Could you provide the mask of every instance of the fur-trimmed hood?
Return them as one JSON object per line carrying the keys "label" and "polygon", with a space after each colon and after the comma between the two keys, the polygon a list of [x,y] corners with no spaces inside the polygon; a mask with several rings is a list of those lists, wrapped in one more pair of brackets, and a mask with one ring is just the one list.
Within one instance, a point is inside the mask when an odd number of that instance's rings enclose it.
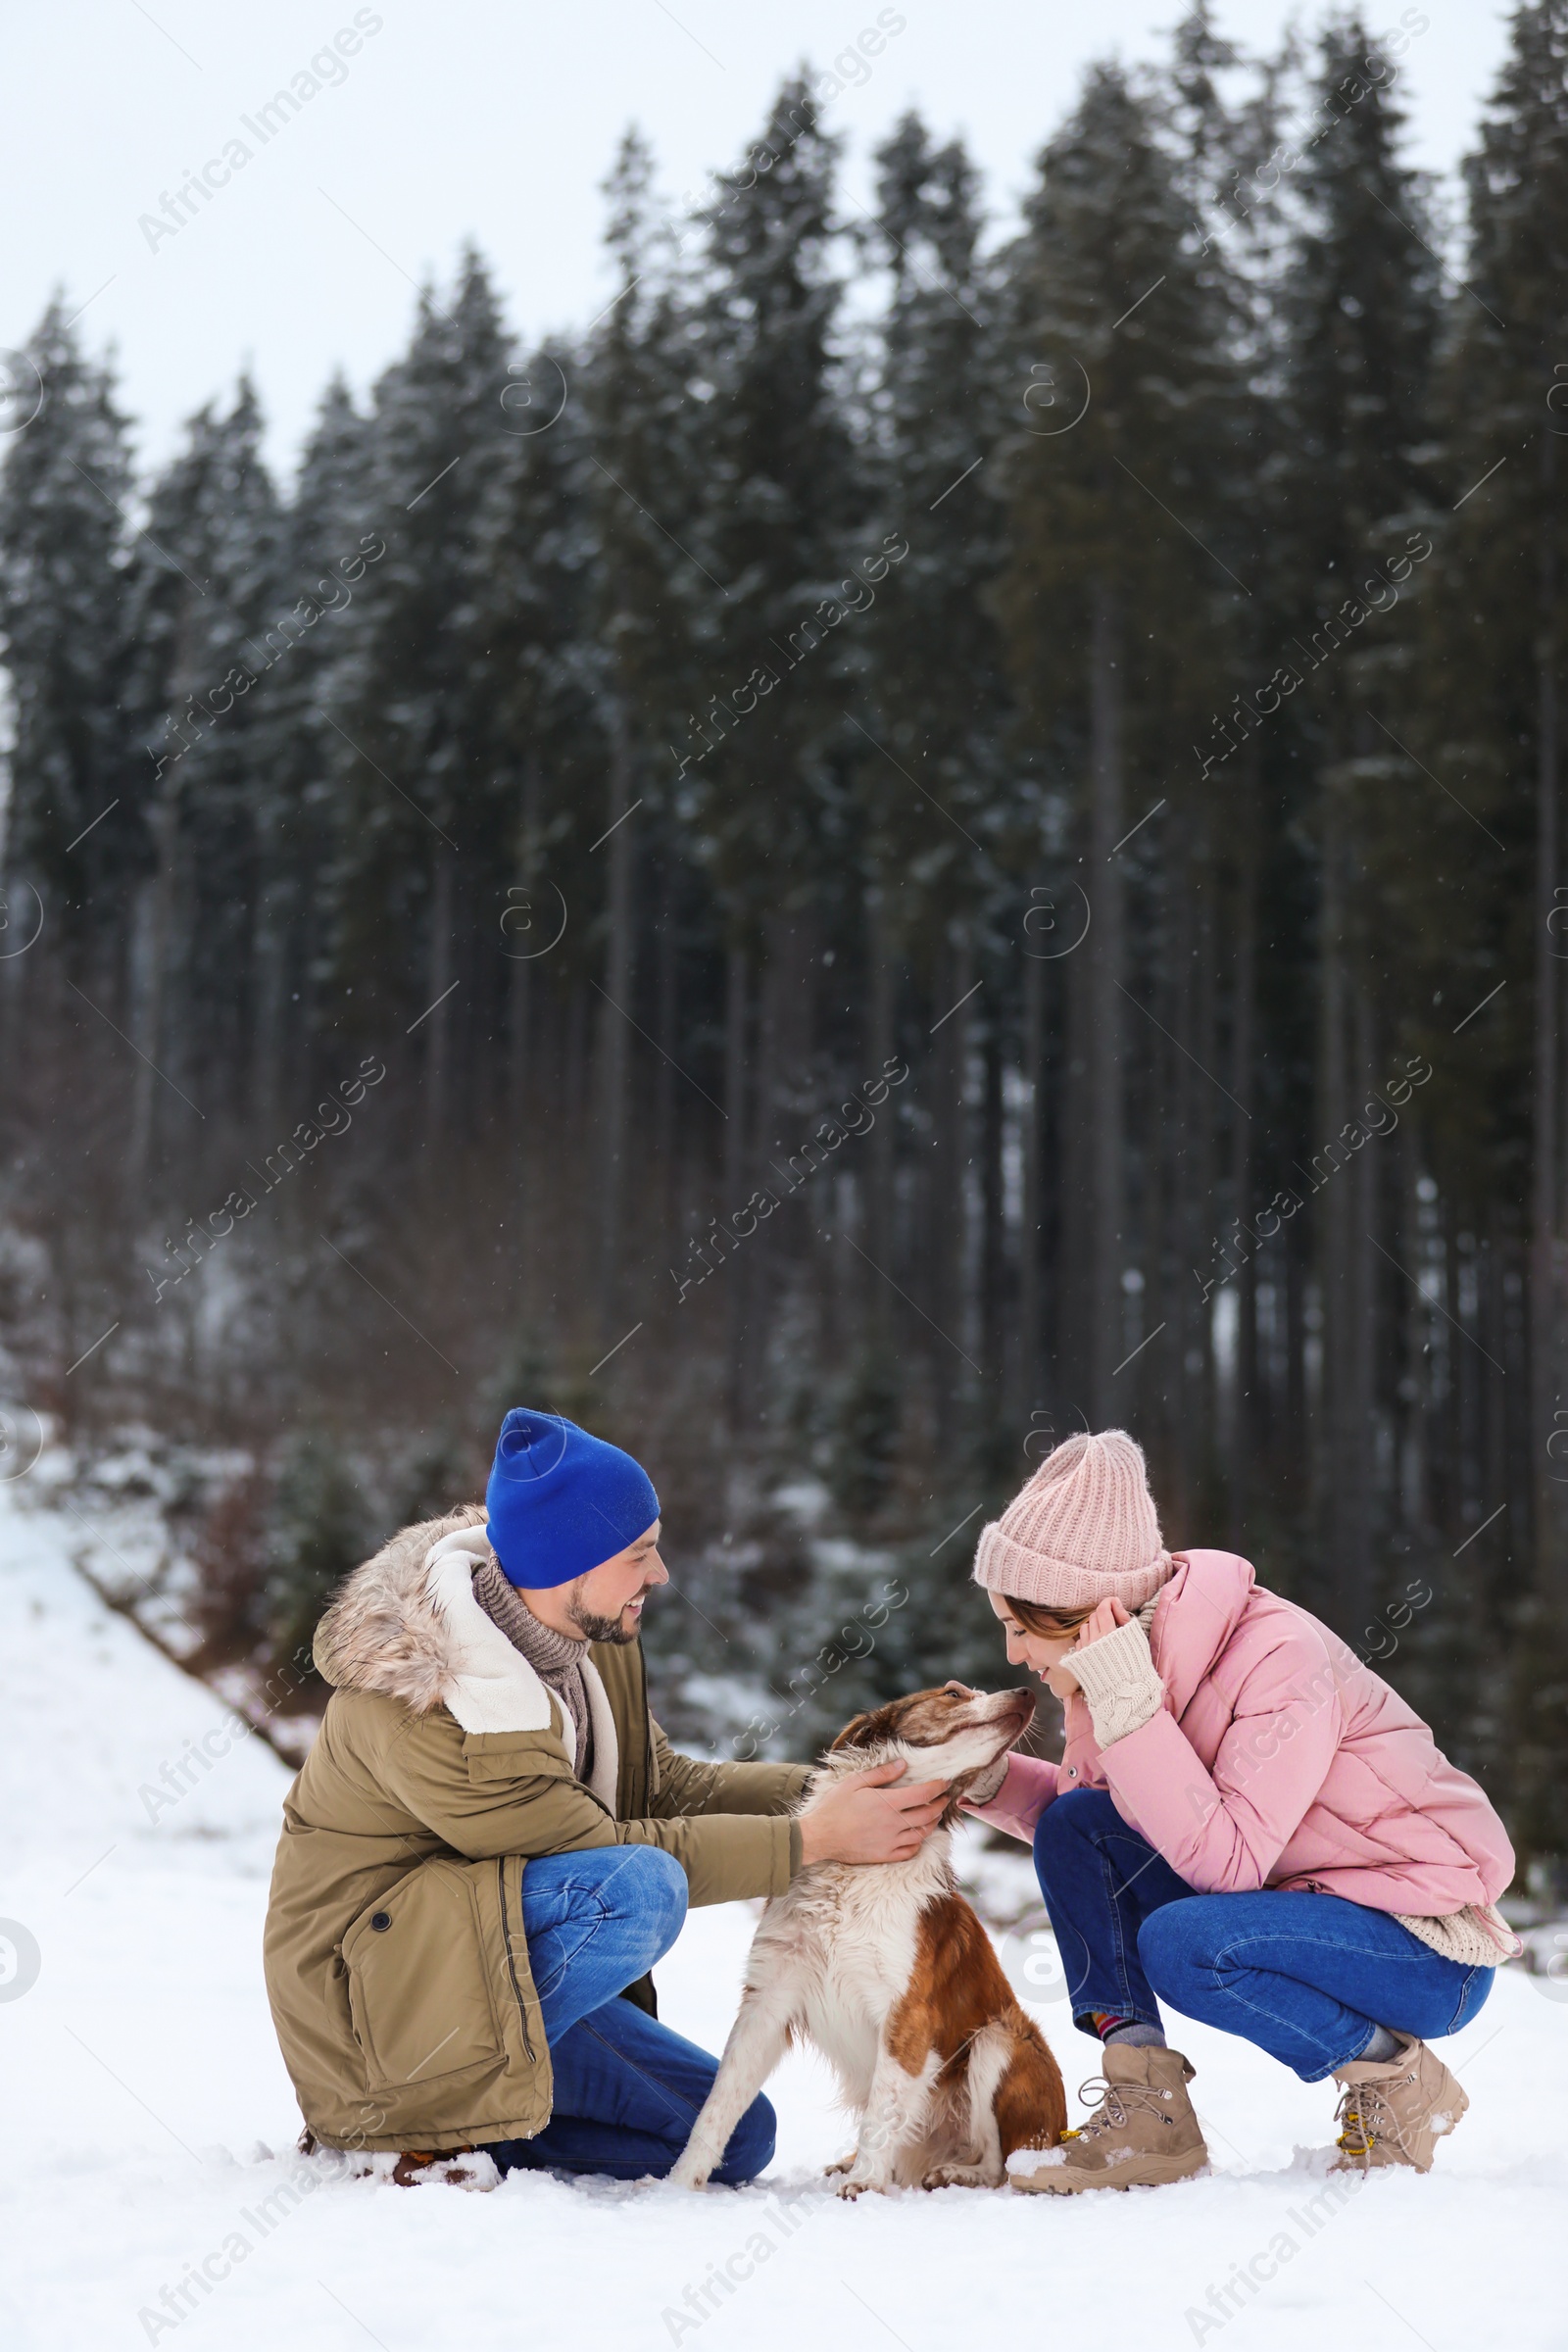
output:
{"label": "fur-trimmed hood", "polygon": [[453,1678],[451,1630],[430,1585],[426,1564],[433,1548],[451,1535],[473,1528],[479,1535],[470,1557],[476,1562],[489,1550],[482,1505],[464,1505],[443,1517],[405,1527],[349,1576],[318,1626],[314,1642],[315,1667],[332,1687],[388,1695],[422,1715],[446,1700]]}
{"label": "fur-trimmed hood", "polygon": [[[471,1590],[475,1567],[494,1556],[485,1532],[486,1514],[479,1505],[466,1505],[442,1518],[404,1528],[349,1577],[318,1627],[313,1649],[318,1670],[335,1689],[380,1694],[422,1716],[443,1705],[469,1736],[533,1732],[557,1738],[575,1769],[575,1733],[568,1712],[552,1694],[535,1670],[481,1608]],[[593,1729],[593,1762],[589,1785],[613,1811],[618,1747],[608,1698],[591,1658],[582,1668]]]}

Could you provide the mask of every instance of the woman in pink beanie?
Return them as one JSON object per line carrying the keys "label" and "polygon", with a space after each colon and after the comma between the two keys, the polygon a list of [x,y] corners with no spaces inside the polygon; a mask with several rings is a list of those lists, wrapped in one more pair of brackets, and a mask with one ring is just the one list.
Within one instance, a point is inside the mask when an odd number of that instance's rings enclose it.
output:
{"label": "woman in pink beanie", "polygon": [[1342,2086],[1339,2169],[1431,2165],[1437,2139],[1460,2121],[1468,2099],[1425,2038],[1453,2033],[1475,2016],[1515,1940],[1494,1907],[1513,1876],[1505,1831],[1478,1785],[1447,1762],[1408,1705],[1317,1618],[1259,1586],[1248,1561],[1220,1550],[1166,1551],[1140,1446],[1121,1430],[1067,1439],[979,1540],[974,1571],[1005,1632],[1008,1662],[1030,1668],[1065,1704],[1062,1762],[1013,1754],[1003,1787],[976,1816],[1030,1841],[1079,2026],[1104,2044],[1104,2098],[1083,2130],[1013,2177],[1016,2186],[1058,2193],[1169,2182],[1201,2171],[1207,2152],[1186,2089],[1194,2069],[1165,2043],[1157,2001],[1255,2042],[1311,2082],[1332,2075]]}

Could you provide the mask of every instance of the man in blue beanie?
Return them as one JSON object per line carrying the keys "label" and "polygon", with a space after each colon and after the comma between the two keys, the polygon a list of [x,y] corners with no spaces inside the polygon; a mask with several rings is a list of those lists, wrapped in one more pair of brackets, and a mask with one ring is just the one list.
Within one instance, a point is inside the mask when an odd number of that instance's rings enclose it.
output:
{"label": "man in blue beanie", "polygon": [[[940,1814],[944,1784],[902,1782],[894,1765],[846,1778],[805,1821],[793,1813],[810,1776],[803,1765],[697,1762],[672,1750],[650,1711],[638,1628],[647,1594],[664,1583],[658,1493],[633,1457],[557,1415],[516,1407],[504,1419],[482,1509],[473,1504],[401,1533],[348,1579],[316,1634],[316,1664],[334,1690],[316,1745],[289,1792],[270,1901],[265,1953],[270,2003],[311,2137],[324,2146],[398,2153],[395,2178],[462,2177],[446,2160],[485,2150],[501,2169],[549,2168],[633,2179],[669,2172],[712,2084],[717,2061],[658,2022],[649,1969],[673,1943],[689,1905],[772,1894],[813,1861],[877,1864],[912,1855]],[[760,2096],[737,2126],[715,2181],[754,2179],[773,2154],[773,2110]]]}

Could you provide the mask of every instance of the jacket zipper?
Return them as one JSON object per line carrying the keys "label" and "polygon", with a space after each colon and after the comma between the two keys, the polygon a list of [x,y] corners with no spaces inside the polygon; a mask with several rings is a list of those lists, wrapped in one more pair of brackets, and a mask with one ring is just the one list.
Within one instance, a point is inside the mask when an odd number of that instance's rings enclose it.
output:
{"label": "jacket zipper", "polygon": [[518,2012],[523,2044],[530,2062],[537,2063],[536,2055],[529,2035],[526,2012],[514,1959],[506,1883],[506,1857],[499,1857],[497,1863],[503,1932],[507,1952],[508,1968]]}

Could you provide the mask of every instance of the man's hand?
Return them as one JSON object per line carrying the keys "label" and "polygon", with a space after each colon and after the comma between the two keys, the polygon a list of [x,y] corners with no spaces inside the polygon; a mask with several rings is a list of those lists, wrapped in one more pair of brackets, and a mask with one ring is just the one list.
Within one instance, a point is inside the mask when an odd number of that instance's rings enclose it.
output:
{"label": "man's hand", "polygon": [[941,1780],[909,1784],[905,1778],[906,1767],[897,1760],[845,1777],[801,1823],[803,1865],[828,1861],[856,1864],[880,1864],[911,1858],[940,1818],[949,1785]]}

